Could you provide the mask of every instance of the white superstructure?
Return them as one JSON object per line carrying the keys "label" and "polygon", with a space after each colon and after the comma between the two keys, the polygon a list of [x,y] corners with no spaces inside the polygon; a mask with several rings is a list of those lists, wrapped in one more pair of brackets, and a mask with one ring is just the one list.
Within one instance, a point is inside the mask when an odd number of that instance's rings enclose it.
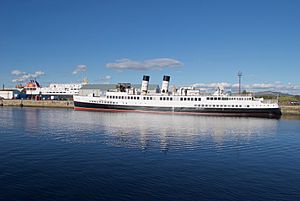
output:
{"label": "white superstructure", "polygon": [[26,90],[26,94],[29,95],[36,95],[55,96],[68,95],[70,96],[75,95],[79,93],[79,89],[81,88],[83,84],[51,84],[47,87],[41,87],[37,81],[32,80],[24,87]]}
{"label": "white superstructure", "polygon": [[161,91],[158,93],[145,91],[146,87],[142,83],[142,90],[140,91],[134,89],[127,84],[126,85],[119,84],[117,89],[109,91],[107,91],[105,95],[97,97],[93,96],[74,96],[74,101],[75,109],[82,110],[94,110],[107,111],[111,110],[126,111],[148,111],[163,112],[182,113],[207,114],[233,116],[262,116],[266,115],[272,117],[272,116],[281,115],[277,100],[265,100],[262,98],[254,98],[251,94],[245,95],[229,95],[224,93],[224,89],[221,85],[215,93],[209,95],[200,93],[200,91],[190,87],[183,87],[169,92],[168,86],[170,80],[170,76],[164,76]]}

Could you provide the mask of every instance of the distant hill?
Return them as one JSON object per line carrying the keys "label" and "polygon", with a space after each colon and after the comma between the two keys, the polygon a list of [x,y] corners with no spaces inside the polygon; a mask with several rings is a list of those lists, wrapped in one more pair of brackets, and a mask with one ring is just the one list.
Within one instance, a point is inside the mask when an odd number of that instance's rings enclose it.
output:
{"label": "distant hill", "polygon": [[261,92],[255,92],[254,95],[257,96],[276,96],[274,97],[279,96],[291,96],[289,97],[295,96],[287,93],[278,92],[268,91],[263,91]]}

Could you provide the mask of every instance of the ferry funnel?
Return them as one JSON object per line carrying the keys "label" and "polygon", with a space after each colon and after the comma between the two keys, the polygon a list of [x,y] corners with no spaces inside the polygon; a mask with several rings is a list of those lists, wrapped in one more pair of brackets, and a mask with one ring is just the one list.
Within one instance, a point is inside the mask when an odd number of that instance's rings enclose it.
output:
{"label": "ferry funnel", "polygon": [[162,88],[161,92],[164,93],[168,93],[169,84],[170,78],[170,76],[168,76],[164,75],[162,84]]}
{"label": "ferry funnel", "polygon": [[144,75],[143,78],[141,89],[142,94],[147,94],[148,90],[148,85],[150,78],[150,76]]}

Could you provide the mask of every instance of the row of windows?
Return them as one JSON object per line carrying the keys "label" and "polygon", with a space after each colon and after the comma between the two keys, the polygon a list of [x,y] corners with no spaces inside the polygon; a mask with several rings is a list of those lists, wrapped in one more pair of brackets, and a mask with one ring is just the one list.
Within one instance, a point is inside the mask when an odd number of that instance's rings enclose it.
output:
{"label": "row of windows", "polygon": [[[237,107],[235,108],[240,107],[242,107],[242,105],[207,105],[201,104],[203,105],[197,104],[199,105],[196,104],[193,106],[198,107]],[[248,104],[246,107],[250,107]]]}
{"label": "row of windows", "polygon": [[127,99],[138,100],[141,98],[138,96],[107,96],[108,99]]}
{"label": "row of windows", "polygon": [[[213,108],[220,108],[218,107],[224,108],[228,108],[226,107],[231,108],[229,107],[235,108],[233,107],[237,108],[241,108],[243,106],[241,105],[218,105],[202,104],[196,104],[193,106],[198,107]],[[94,100],[88,102],[95,103],[104,103],[113,104],[117,104],[117,102],[107,101],[92,101]],[[245,106],[249,108],[251,106],[247,105]]]}
{"label": "row of windows", "polygon": [[180,101],[201,101],[201,98],[182,98],[181,96]]}
{"label": "row of windows", "polygon": [[93,103],[102,103],[113,104],[117,104],[117,102],[107,101],[95,101],[91,100],[88,102]]}
{"label": "row of windows", "polygon": [[160,97],[160,100],[172,101],[174,99],[172,97],[168,98],[170,97]]}
{"label": "row of windows", "polygon": [[[138,100],[141,98],[138,96],[107,96],[108,99],[125,99]],[[185,98],[187,97],[183,98],[181,96],[180,101],[201,101],[201,98]],[[160,97],[159,101],[160,100],[165,101],[173,101],[173,97]],[[154,100],[154,97],[143,97],[143,100]]]}
{"label": "row of windows", "polygon": [[49,93],[56,93],[54,94],[59,93],[67,93],[65,92],[46,92]]}
{"label": "row of windows", "polygon": [[[123,99],[136,100],[140,100],[140,97],[138,96],[107,96],[108,99]],[[168,98],[170,97],[160,97],[160,100],[173,100],[173,98],[172,97]],[[143,100],[154,100],[154,97],[143,97]]]}
{"label": "row of windows", "polygon": [[[251,98],[240,98],[216,97],[208,97],[205,99],[210,100],[251,100]],[[108,99],[123,99],[140,100],[140,97],[138,96],[107,96]],[[185,97],[180,97],[180,101],[201,101],[201,98]],[[171,101],[174,99],[171,97],[160,97],[159,101],[160,100],[167,101]],[[154,97],[143,97],[143,100],[154,100]]]}
{"label": "row of windows", "polygon": [[207,97],[207,100],[250,100],[252,99],[248,97],[244,98],[239,98],[233,97],[235,98],[231,97],[230,98],[226,97]]}
{"label": "row of windows", "polygon": [[152,100],[152,97],[143,97],[143,100]]}

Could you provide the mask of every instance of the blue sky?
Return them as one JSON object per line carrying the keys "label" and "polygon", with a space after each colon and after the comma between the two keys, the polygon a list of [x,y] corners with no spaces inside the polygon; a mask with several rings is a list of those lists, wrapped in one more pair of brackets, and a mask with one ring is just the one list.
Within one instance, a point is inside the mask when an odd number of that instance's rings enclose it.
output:
{"label": "blue sky", "polygon": [[151,75],[150,83],[160,83],[164,74],[171,75],[171,83],[178,85],[199,84],[199,86],[212,86],[216,83],[223,82],[230,86],[234,85],[237,81],[236,75],[239,70],[243,72],[243,83],[247,89],[260,90],[274,89],[282,91],[300,94],[300,1],[286,0],[279,1],[273,0],[241,0],[237,1],[225,0],[188,0],[184,1],[168,0],[125,0],[93,0],[0,0],[0,82],[8,86],[13,86],[17,83],[36,77],[44,86],[52,82],[76,82],[86,76],[91,83],[111,82],[109,83],[125,82],[140,83],[143,74]]}

